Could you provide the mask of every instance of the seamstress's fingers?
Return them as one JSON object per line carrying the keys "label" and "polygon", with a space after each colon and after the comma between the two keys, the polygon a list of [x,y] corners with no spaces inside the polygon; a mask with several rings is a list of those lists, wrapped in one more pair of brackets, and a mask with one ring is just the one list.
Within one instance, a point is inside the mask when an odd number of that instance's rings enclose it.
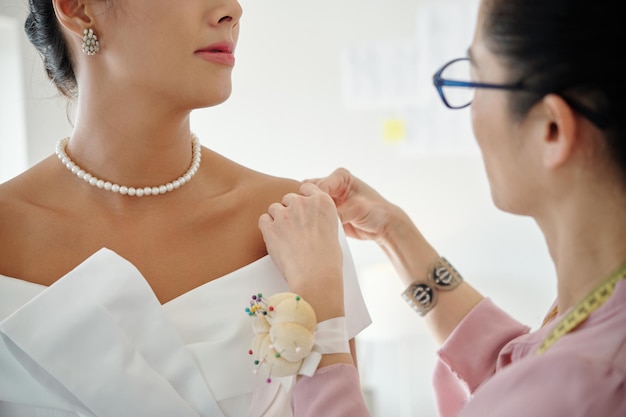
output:
{"label": "seamstress's fingers", "polygon": [[284,195],[281,201],[284,206],[287,207],[293,200],[297,198],[298,195],[295,193],[288,193]]}
{"label": "seamstress's fingers", "polygon": [[316,184],[323,178],[321,177],[318,177],[314,178],[310,178],[302,180],[303,183],[311,183]]}
{"label": "seamstress's fingers", "polygon": [[315,183],[321,190],[329,194],[336,202],[339,206],[346,199],[354,185],[354,179],[349,171],[344,168],[338,168],[330,175],[315,182]]}
{"label": "seamstress's fingers", "polygon": [[300,194],[304,196],[310,196],[317,192],[322,192],[319,188],[318,186],[313,183],[304,183],[300,186],[299,190]]}
{"label": "seamstress's fingers", "polygon": [[261,231],[265,236],[265,232],[270,228],[272,223],[273,223],[273,218],[267,213],[263,213],[263,214],[259,216],[258,222],[258,226]]}
{"label": "seamstress's fingers", "polygon": [[269,205],[267,212],[272,219],[272,220],[277,218],[276,217],[280,214],[278,213],[286,207],[281,203],[276,202]]}

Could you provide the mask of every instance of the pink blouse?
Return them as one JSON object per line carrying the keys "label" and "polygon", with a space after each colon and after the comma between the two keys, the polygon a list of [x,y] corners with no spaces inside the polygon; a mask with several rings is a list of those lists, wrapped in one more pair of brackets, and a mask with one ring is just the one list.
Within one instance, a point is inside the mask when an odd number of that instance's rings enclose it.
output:
{"label": "pink blouse", "polygon": [[[440,349],[434,375],[434,383],[439,411],[441,417],[626,417],[626,282],[622,281],[617,284],[613,296],[573,331],[559,339],[548,351],[541,355],[535,353],[542,341],[568,311],[562,313],[543,327],[533,332],[513,319],[487,299],[480,302],[459,325]],[[311,378],[301,378],[295,386],[293,402],[296,417],[359,417],[368,416],[359,388],[358,374],[354,367],[334,365],[320,370]]]}

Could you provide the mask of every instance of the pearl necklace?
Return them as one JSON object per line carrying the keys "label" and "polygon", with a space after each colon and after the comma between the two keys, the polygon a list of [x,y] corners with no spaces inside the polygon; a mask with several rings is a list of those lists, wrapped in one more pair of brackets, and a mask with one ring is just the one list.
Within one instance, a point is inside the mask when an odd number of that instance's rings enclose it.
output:
{"label": "pearl necklace", "polygon": [[199,140],[196,135],[192,133],[192,161],[189,169],[183,175],[172,181],[162,185],[157,186],[137,187],[131,187],[110,182],[96,177],[83,169],[72,161],[65,151],[66,146],[69,141],[69,137],[61,139],[57,142],[56,149],[56,154],[61,162],[66,166],[66,168],[92,186],[123,195],[142,197],[140,196],[144,196],[164,194],[179,188],[191,180],[198,170],[201,162],[201,146]]}

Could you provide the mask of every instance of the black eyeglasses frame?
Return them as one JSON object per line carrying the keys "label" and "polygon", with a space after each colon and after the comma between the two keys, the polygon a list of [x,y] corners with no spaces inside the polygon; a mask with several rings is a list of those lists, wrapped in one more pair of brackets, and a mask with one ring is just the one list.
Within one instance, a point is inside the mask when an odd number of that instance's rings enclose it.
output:
{"label": "black eyeglasses frame", "polygon": [[[496,89],[511,91],[522,91],[533,92],[539,94],[549,94],[535,90],[524,85],[522,80],[515,83],[505,84],[501,84],[483,83],[467,81],[453,80],[442,78],[442,73],[451,65],[460,61],[470,61],[469,57],[462,57],[453,59],[442,66],[433,76],[433,83],[441,99],[445,106],[451,109],[460,109],[468,107],[473,102],[471,101],[466,104],[458,106],[451,105],[448,101],[443,91],[443,87],[477,88]],[[604,129],[608,127],[609,123],[605,117],[579,104],[572,100],[560,95],[573,109],[588,119],[600,129]]]}

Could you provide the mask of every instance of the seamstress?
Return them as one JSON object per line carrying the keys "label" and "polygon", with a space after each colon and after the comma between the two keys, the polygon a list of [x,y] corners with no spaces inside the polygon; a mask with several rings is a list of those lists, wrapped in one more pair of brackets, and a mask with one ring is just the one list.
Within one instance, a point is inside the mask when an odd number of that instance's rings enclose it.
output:
{"label": "seamstress", "polygon": [[[626,159],[625,110],[626,85],[615,70],[616,46],[626,39],[626,29],[614,3],[607,0],[589,2],[578,0],[482,0],[467,56],[447,62],[433,77],[444,105],[455,110],[471,105],[473,131],[483,158],[494,204],[504,212],[533,217],[543,234],[556,272],[557,296],[543,323],[536,323],[536,331],[518,322],[470,286],[460,270],[424,238],[407,213],[342,167],[325,178],[313,179],[268,208],[258,221],[270,254],[292,289],[326,315],[342,315],[340,252],[335,242],[335,206],[348,237],[375,241],[390,259],[406,287],[405,298],[425,320],[440,346],[433,381],[441,417],[626,416]],[[300,377],[293,398],[296,416],[352,417],[369,415],[358,387],[358,374],[348,354],[326,356],[313,377]],[[448,78],[448,72],[466,65],[467,78]]]}

